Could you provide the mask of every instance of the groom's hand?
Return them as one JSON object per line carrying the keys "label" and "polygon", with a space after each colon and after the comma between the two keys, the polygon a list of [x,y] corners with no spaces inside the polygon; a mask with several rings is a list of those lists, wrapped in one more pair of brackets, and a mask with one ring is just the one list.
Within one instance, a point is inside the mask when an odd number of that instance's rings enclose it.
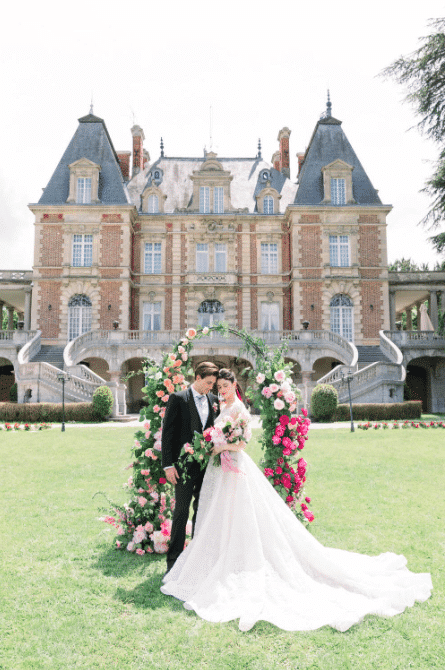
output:
{"label": "groom's hand", "polygon": [[166,478],[171,484],[176,485],[176,484],[178,480],[179,476],[175,467],[174,466],[165,470],[165,474]]}

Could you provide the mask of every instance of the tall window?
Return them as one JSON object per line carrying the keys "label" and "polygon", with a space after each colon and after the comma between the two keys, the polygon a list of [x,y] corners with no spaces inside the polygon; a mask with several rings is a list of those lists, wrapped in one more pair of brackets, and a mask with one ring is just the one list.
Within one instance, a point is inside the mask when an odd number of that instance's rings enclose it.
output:
{"label": "tall window", "polygon": [[334,205],[346,205],[346,195],[345,178],[331,178],[331,203]]}
{"label": "tall window", "polygon": [[149,196],[148,201],[148,213],[158,213],[159,211],[159,201],[158,196],[154,194]]}
{"label": "tall window", "polygon": [[333,267],[347,267],[350,265],[349,252],[349,237],[341,235],[340,236],[334,235],[330,235],[329,238],[330,260],[330,265]]}
{"label": "tall window", "polygon": [[144,274],[161,274],[161,243],[145,243],[144,266]]}
{"label": "tall window", "polygon": [[223,321],[224,317],[224,308],[222,304],[217,300],[207,300],[202,302],[198,310],[198,321],[201,326],[205,327],[205,326],[209,327]]}
{"label": "tall window", "polygon": [[227,272],[227,248],[226,244],[220,243],[215,243],[215,259],[214,266],[215,272]]}
{"label": "tall window", "polygon": [[148,331],[159,331],[161,328],[161,302],[144,302],[143,307],[143,330]]}
{"label": "tall window", "polygon": [[85,295],[76,294],[68,301],[68,326],[69,340],[71,340],[86,332],[91,331],[92,315],[92,304],[89,298]]}
{"label": "tall window", "polygon": [[196,272],[209,272],[209,251],[207,243],[197,243],[196,248]]}
{"label": "tall window", "polygon": [[92,178],[77,178],[77,203],[84,204],[91,203],[91,188]]}
{"label": "tall window", "polygon": [[331,331],[342,336],[349,341],[353,341],[353,304],[351,299],[346,294],[338,294],[331,299],[330,306],[330,323]]}
{"label": "tall window", "polygon": [[73,234],[72,259],[72,263],[73,267],[90,267],[92,264],[92,256],[93,236],[89,234]]}
{"label": "tall window", "polygon": [[274,212],[274,201],[272,196],[266,196],[264,197],[263,206],[263,213],[266,214],[273,214]]}
{"label": "tall window", "polygon": [[264,331],[279,331],[279,304],[274,302],[269,303],[261,303],[261,329]]}
{"label": "tall window", "polygon": [[261,272],[264,274],[278,274],[278,244],[274,243],[261,243]]}
{"label": "tall window", "polygon": [[222,187],[215,187],[214,190],[214,198],[213,209],[214,213],[223,213],[224,211],[224,188]]}
{"label": "tall window", "polygon": [[209,187],[200,187],[199,211],[201,213],[210,213],[210,191]]}

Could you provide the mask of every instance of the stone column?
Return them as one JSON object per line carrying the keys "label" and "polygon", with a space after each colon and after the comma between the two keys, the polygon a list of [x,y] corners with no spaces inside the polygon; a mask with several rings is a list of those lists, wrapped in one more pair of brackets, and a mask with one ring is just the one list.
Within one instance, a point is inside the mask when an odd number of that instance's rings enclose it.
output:
{"label": "stone column", "polygon": [[389,294],[389,306],[390,326],[390,330],[395,332],[396,328],[396,312],[395,295],[395,291],[390,289]]}
{"label": "stone column", "polygon": [[406,310],[406,330],[412,331],[412,309],[411,307],[407,309]]}
{"label": "stone column", "polygon": [[9,330],[13,330],[13,322],[14,308],[12,307],[8,307],[8,325],[7,329]]}
{"label": "stone column", "polygon": [[3,328],[3,310],[4,302],[0,300],[0,330],[4,329]]}
{"label": "stone column", "polygon": [[25,297],[24,320],[24,330],[27,331],[31,330],[31,305],[32,287],[25,287]]}
{"label": "stone column", "polygon": [[417,315],[417,330],[420,331],[420,310],[422,304],[424,304],[420,301],[416,303]]}
{"label": "stone column", "polygon": [[430,318],[435,329],[435,331],[438,327],[438,313],[437,290],[431,290],[429,298],[429,306]]}

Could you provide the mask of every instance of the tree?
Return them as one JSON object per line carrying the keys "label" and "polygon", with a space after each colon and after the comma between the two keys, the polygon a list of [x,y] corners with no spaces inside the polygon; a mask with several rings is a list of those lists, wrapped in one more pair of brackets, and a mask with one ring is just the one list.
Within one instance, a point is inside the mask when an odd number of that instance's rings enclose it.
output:
{"label": "tree", "polygon": [[[406,99],[414,108],[421,121],[416,125],[420,131],[439,145],[439,157],[435,164],[434,171],[422,190],[432,198],[432,205],[420,223],[430,230],[436,230],[445,223],[445,31],[445,18],[432,19],[428,24],[434,30],[430,35],[421,38],[422,46],[407,57],[401,56],[382,72],[382,76],[394,78],[408,90]],[[429,238],[438,253],[445,250],[445,232],[441,232]]]}

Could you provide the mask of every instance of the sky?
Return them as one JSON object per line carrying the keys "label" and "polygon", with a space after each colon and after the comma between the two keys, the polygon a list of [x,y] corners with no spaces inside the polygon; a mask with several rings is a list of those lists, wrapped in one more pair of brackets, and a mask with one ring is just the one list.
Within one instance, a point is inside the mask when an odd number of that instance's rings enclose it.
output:
{"label": "sky", "polygon": [[135,123],[144,128],[146,148],[154,162],[158,157],[161,136],[168,156],[202,156],[204,148],[215,150],[219,156],[256,156],[259,137],[264,159],[269,161],[278,147],[277,132],[286,125],[290,128],[291,179],[296,180],[297,152],[305,151],[330,89],[333,116],[341,120],[346,134],[383,203],[394,206],[388,217],[388,261],[403,257],[432,266],[441,258],[426,239],[432,234],[418,225],[430,206],[429,197],[419,192],[430,174],[439,150],[414,127],[418,120],[404,99],[405,91],[396,82],[379,77],[379,73],[401,55],[407,55],[420,46],[419,38],[430,33],[427,20],[443,16],[443,2],[428,0],[408,6],[399,0],[364,3],[348,0],[306,2],[298,0],[225,0],[224,4],[200,0],[128,1],[81,0],[71,3],[43,0],[30,4],[9,3],[2,23],[0,44],[2,95],[0,134],[0,269],[31,269],[33,261],[34,218],[27,205],[38,201],[76,129],[80,118],[88,113],[93,99],[94,114],[104,119],[116,150],[132,149],[131,126]]}

